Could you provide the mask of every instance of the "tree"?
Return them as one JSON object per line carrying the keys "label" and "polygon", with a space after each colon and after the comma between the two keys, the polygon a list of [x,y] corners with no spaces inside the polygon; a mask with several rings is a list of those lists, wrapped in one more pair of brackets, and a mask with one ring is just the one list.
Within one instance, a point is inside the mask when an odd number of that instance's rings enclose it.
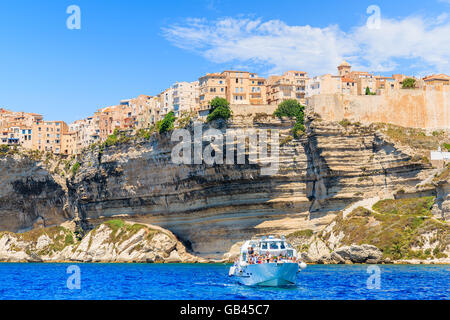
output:
{"label": "tree", "polygon": [[367,87],[366,86],[365,95],[370,95],[371,93],[370,89],[371,88]]}
{"label": "tree", "polygon": [[173,129],[174,127],[175,118],[173,110],[165,116],[163,120],[159,121],[157,125],[159,130],[160,135],[161,134],[169,131]]}
{"label": "tree", "polygon": [[301,105],[298,101],[293,99],[289,99],[284,101],[280,103],[277,109],[274,113],[274,115],[280,118],[283,117],[295,118],[299,118],[299,117],[303,119],[304,106]]}
{"label": "tree", "polygon": [[223,98],[217,97],[210,101],[211,111],[207,118],[207,122],[214,121],[212,120],[222,119],[226,120],[230,118],[232,114],[232,112],[229,106],[229,102],[225,99]]}
{"label": "tree", "polygon": [[292,131],[294,138],[298,138],[305,132],[304,119],[304,106],[300,104],[297,100],[290,99],[280,103],[277,109],[274,113],[274,115],[280,118],[284,117],[295,118],[296,122]]}
{"label": "tree", "polygon": [[407,79],[403,80],[402,87],[404,89],[414,89],[416,86],[416,80],[412,78],[405,78]]}
{"label": "tree", "polygon": [[225,107],[229,108],[229,102],[224,98],[216,97],[212,100],[211,100],[209,104],[211,108],[211,112],[212,112],[218,107]]}

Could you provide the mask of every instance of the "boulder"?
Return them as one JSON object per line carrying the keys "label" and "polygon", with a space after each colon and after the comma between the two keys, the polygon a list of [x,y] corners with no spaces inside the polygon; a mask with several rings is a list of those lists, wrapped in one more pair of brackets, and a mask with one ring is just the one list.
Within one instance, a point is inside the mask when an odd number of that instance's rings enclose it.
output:
{"label": "boulder", "polygon": [[346,263],[347,260],[353,263],[361,263],[376,264],[381,262],[382,256],[382,252],[376,247],[372,245],[363,244],[362,246],[354,245],[341,247],[332,252],[330,259],[336,261],[339,263]]}

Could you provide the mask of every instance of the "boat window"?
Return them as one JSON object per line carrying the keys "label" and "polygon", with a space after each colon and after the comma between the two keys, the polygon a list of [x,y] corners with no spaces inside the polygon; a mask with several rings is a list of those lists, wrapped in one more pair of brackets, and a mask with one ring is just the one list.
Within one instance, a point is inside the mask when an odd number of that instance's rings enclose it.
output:
{"label": "boat window", "polygon": [[263,242],[265,243],[261,243],[261,249],[263,250],[267,250],[267,243]]}
{"label": "boat window", "polygon": [[270,242],[270,249],[278,249],[278,245],[275,241],[271,241],[273,242]]}
{"label": "boat window", "polygon": [[283,242],[280,243],[280,248],[283,249],[287,248],[285,247],[285,243]]}

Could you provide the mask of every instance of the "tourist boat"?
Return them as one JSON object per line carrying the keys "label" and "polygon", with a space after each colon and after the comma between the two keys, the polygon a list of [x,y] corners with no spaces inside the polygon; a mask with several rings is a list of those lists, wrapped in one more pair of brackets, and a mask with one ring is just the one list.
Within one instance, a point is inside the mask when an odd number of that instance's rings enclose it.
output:
{"label": "tourist boat", "polygon": [[247,240],[241,247],[239,257],[229,271],[229,276],[232,277],[241,284],[251,286],[281,286],[296,285],[297,273],[302,269],[306,269],[306,264],[298,260],[297,255],[297,251],[286,241],[284,236],[280,238],[271,236],[253,240]]}

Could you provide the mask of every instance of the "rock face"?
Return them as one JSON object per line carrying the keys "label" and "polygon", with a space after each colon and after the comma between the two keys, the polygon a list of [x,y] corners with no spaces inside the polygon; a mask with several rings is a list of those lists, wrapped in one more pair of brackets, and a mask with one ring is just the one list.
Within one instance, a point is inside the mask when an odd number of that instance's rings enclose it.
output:
{"label": "rock face", "polygon": [[203,262],[205,261],[187,253],[184,246],[168,231],[158,227],[124,222],[120,220],[113,220],[101,225],[91,231],[81,240],[77,240],[76,235],[69,230],[62,227],[53,227],[31,231],[23,234],[0,233],[0,261],[15,262],[127,262],[159,262],[163,263],[194,262]]}
{"label": "rock face", "polygon": [[74,217],[67,207],[68,197],[66,190],[65,183],[50,173],[45,167],[43,163],[18,155],[0,157],[0,230],[6,230],[14,232],[28,230],[34,227],[41,227],[47,225],[55,225],[61,223]]}
{"label": "rock face", "polygon": [[415,261],[439,263],[447,263],[450,256],[450,228],[449,224],[434,217],[432,213],[434,196],[417,198],[394,199],[382,200],[374,204],[369,208],[359,207],[347,214],[340,213],[329,225],[319,232],[313,232],[309,230],[298,231],[287,236],[290,243],[295,246],[305,262],[314,263],[365,263],[369,264],[385,262],[402,261]]}
{"label": "rock face", "polygon": [[[76,217],[86,229],[118,216],[135,222],[155,225],[171,230],[192,254],[219,260],[235,243],[256,235],[272,233],[287,234],[305,227],[317,231],[328,225],[336,214],[353,202],[369,197],[382,196],[404,186],[412,188],[428,174],[431,166],[411,160],[411,156],[398,150],[371,127],[344,126],[311,118],[306,121],[307,133],[299,139],[289,140],[293,122],[260,115],[253,117],[235,117],[227,127],[234,129],[280,129],[280,157],[278,173],[269,177],[261,174],[262,162],[239,165],[188,165],[171,163],[171,152],[176,142],[171,142],[168,135],[147,140],[143,138],[103,148],[92,148],[79,157],[80,167],[76,175],[60,184],[52,184],[53,175],[43,169],[35,169],[36,164],[28,163],[28,169],[18,168],[13,175],[1,178],[7,187],[2,192],[2,204],[0,208],[0,230],[15,231],[32,227],[36,222],[49,226]],[[40,188],[32,188],[36,170],[40,172]],[[15,165],[12,159],[12,162],[1,169],[5,172]],[[218,122],[214,126],[224,132],[227,128]],[[177,254],[172,254],[171,259],[178,260]],[[101,248],[108,255],[108,248]]]}
{"label": "rock face", "polygon": [[340,262],[350,261],[353,263],[379,263],[382,259],[382,254],[381,250],[376,247],[371,245],[364,244],[360,246],[356,245],[343,247],[336,249],[331,255],[332,260],[336,260]]}

